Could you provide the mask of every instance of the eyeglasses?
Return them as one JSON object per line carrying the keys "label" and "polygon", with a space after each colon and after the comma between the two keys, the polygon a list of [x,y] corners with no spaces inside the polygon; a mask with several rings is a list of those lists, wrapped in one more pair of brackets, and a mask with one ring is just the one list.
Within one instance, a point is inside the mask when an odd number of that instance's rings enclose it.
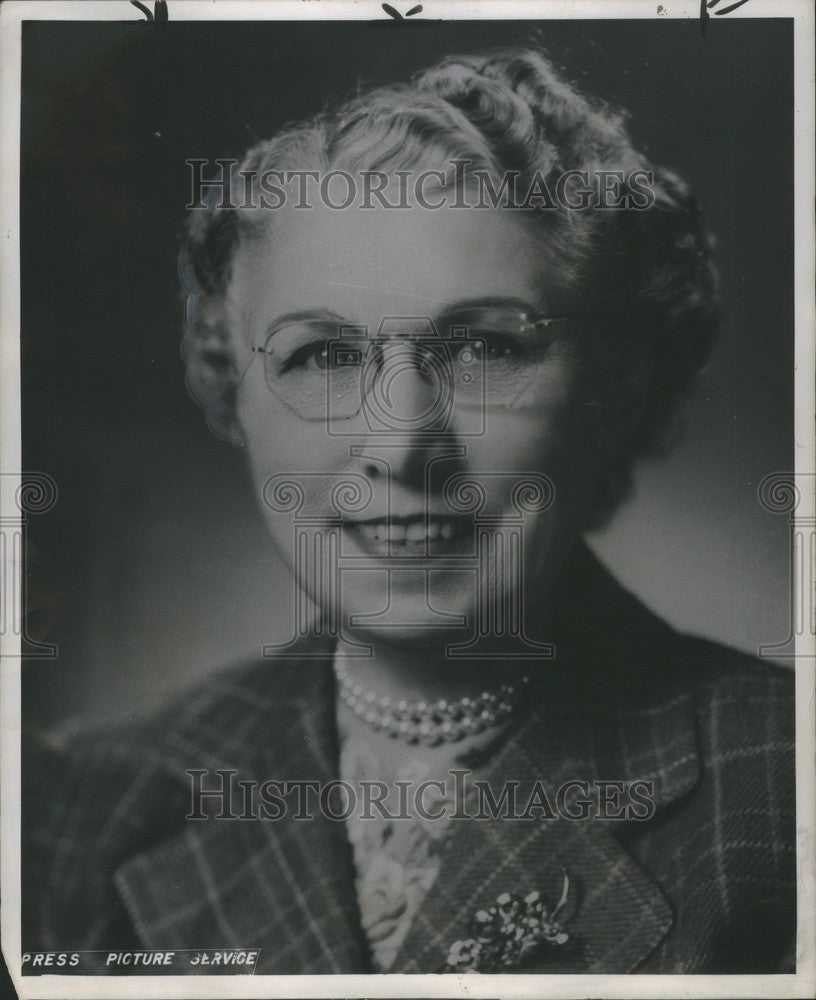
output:
{"label": "eyeglasses", "polygon": [[375,338],[368,338],[365,328],[343,324],[334,317],[285,318],[270,331],[266,343],[251,350],[263,357],[266,387],[300,417],[307,420],[345,419],[357,416],[365,406],[388,400],[397,380],[411,375],[425,384],[428,396],[437,400],[436,409],[453,406],[468,408],[512,408],[530,404],[531,391],[552,356],[553,346],[589,315],[543,317],[527,311],[502,307],[476,307],[451,311],[435,324],[430,318],[392,318],[384,320]]}

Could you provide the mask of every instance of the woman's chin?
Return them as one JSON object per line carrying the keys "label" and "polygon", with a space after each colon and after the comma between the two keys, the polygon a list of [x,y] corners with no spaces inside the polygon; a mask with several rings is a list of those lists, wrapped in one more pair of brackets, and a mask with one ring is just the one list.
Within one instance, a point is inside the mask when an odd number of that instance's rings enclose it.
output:
{"label": "woman's chin", "polygon": [[363,644],[372,647],[372,654],[376,656],[378,651],[384,649],[409,651],[443,653],[448,646],[463,640],[462,630],[448,629],[438,627],[410,625],[377,626],[368,622],[360,626],[353,626],[344,637],[353,645]]}
{"label": "woman's chin", "polygon": [[472,635],[474,616],[474,582],[472,573],[456,571],[391,570],[384,571],[352,571],[342,583],[342,633],[357,641],[416,649],[445,646],[449,644],[466,642]]}

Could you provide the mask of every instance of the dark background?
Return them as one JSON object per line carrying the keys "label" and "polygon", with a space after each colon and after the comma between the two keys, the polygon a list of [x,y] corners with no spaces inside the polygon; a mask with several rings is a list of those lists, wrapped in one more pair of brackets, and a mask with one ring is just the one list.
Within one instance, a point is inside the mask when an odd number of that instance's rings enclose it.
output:
{"label": "dark background", "polygon": [[22,159],[22,353],[24,470],[48,472],[58,483],[59,503],[30,526],[28,632],[60,646],[57,660],[28,660],[24,667],[24,715],[27,723],[51,722],[82,711],[126,713],[212,668],[260,651],[262,643],[287,638],[291,585],[280,568],[253,503],[241,452],[213,438],[184,388],[176,253],[188,190],[187,158],[236,156],[258,139],[354,91],[358,81],[384,83],[405,77],[442,55],[537,41],[577,84],[631,111],[633,133],[654,158],[691,180],[718,238],[725,310],[722,336],[707,376],[689,409],[687,437],[668,461],[643,466],[637,494],[594,545],[623,580],[672,623],[748,650],[788,637],[787,523],[758,506],[755,487],[765,474],[793,466],[793,267],[792,22],[712,19],[703,39],[696,19],[649,21],[494,22],[168,23],[27,22],[23,34]]}

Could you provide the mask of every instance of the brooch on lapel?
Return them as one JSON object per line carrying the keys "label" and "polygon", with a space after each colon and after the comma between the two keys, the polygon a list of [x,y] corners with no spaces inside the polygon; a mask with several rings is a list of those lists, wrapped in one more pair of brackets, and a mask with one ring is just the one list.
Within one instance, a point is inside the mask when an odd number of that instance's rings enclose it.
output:
{"label": "brooch on lapel", "polygon": [[508,893],[501,894],[489,909],[479,911],[474,915],[470,929],[472,937],[454,942],[450,947],[447,958],[447,971],[462,972],[490,972],[514,966],[533,952],[546,946],[561,947],[569,941],[569,935],[557,918],[567,900],[569,889],[569,876],[565,873],[561,898],[551,913],[547,911],[538,891],[531,892],[522,898]]}

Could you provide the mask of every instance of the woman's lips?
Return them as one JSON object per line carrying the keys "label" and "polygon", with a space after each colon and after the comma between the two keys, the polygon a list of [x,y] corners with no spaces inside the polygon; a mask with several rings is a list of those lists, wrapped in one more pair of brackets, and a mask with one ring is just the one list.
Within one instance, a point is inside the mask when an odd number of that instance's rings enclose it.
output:
{"label": "woman's lips", "polygon": [[382,554],[396,549],[404,552],[412,550],[424,551],[431,548],[435,551],[443,549],[448,550],[461,549],[463,541],[472,541],[473,522],[471,518],[461,517],[396,517],[354,522],[345,522],[344,529],[350,531],[361,547],[376,554]]}

